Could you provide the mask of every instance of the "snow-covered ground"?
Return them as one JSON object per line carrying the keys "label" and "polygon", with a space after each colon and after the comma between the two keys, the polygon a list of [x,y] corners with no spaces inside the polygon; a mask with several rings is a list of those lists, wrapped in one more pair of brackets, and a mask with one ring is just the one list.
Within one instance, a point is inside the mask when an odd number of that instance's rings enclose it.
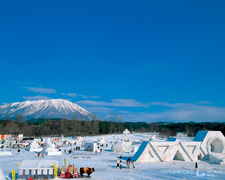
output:
{"label": "snow-covered ground", "polygon": [[[195,162],[184,162],[180,161],[168,162],[155,163],[143,164],[135,164],[135,169],[128,169],[124,168],[120,170],[115,167],[116,163],[117,157],[121,155],[126,156],[133,156],[132,154],[124,153],[116,153],[110,151],[111,146],[109,145],[103,152],[96,155],[92,152],[82,151],[84,150],[77,151],[73,151],[72,154],[68,154],[68,153],[57,156],[45,156],[44,159],[57,160],[62,166],[65,158],[66,158],[67,164],[74,164],[77,168],[84,167],[95,167],[95,172],[91,174],[91,179],[98,180],[113,180],[132,179],[130,180],[139,179],[145,180],[149,179],[153,180],[154,179],[196,179],[225,179],[225,165],[210,164],[206,162],[200,161],[198,163],[199,167],[199,171],[194,171]],[[12,156],[0,156],[0,167],[3,171],[6,177],[14,168],[18,172],[18,163],[20,163],[24,160],[38,160],[37,154],[34,152],[29,152],[21,148],[21,152],[18,154],[16,149],[15,149]],[[103,136],[109,144],[113,141],[122,139],[123,135],[107,135]],[[130,136],[135,140],[144,139],[148,139],[150,136],[147,134],[135,134]],[[85,141],[91,141],[96,140],[101,136],[96,136],[92,137],[84,137]],[[67,151],[72,147],[61,147],[63,153],[65,148]],[[123,166],[126,166],[125,162],[123,162]]]}

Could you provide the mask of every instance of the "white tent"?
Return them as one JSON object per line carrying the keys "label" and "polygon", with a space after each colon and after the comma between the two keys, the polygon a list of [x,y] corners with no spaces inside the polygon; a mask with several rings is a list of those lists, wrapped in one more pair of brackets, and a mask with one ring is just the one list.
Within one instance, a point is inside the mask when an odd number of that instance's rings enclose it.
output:
{"label": "white tent", "polygon": [[47,168],[53,168],[53,164],[57,164],[55,165],[58,166],[58,161],[56,160],[23,160],[19,168],[20,169],[32,169]]}
{"label": "white tent", "polygon": [[54,174],[53,164],[55,164],[57,168],[58,166],[58,161],[54,160],[23,160],[19,168],[19,176],[27,176],[34,175],[32,176],[40,175],[38,176],[47,175],[53,176]]}

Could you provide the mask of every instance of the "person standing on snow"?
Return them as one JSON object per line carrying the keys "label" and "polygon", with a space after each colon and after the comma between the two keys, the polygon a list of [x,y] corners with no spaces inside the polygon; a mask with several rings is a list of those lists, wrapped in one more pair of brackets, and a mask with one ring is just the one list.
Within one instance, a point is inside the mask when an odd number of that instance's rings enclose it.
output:
{"label": "person standing on snow", "polygon": [[135,167],[134,162],[134,160],[131,162],[134,170]]}
{"label": "person standing on snow", "polygon": [[196,161],[195,166],[195,171],[199,170],[198,169],[198,165]]}
{"label": "person standing on snow", "polygon": [[121,160],[117,159],[117,163],[116,167],[119,167],[120,161]]}
{"label": "person standing on snow", "polygon": [[130,169],[130,158],[128,158],[127,161],[127,169]]}
{"label": "person standing on snow", "polygon": [[121,170],[122,168],[122,159],[120,159],[120,163],[119,164]]}

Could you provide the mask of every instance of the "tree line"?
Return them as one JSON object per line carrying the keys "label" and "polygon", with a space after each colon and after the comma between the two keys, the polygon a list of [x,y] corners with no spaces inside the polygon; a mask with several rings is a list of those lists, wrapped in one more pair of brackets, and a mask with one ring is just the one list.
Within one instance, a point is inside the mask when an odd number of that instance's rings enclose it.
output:
{"label": "tree line", "polygon": [[132,132],[141,132],[139,133],[148,132],[157,132],[167,137],[171,136],[175,136],[177,132],[183,132],[190,136],[195,136],[198,131],[205,130],[214,130],[221,131],[225,136],[225,123],[208,122],[198,123],[193,122],[185,123],[166,123],[162,122],[158,123],[134,122],[110,121],[105,121],[93,120],[89,121],[85,120],[78,120],[56,119],[49,119],[27,120],[20,116],[13,120],[6,119],[0,121],[0,134],[24,134],[24,136],[34,136],[38,137],[43,136],[61,136],[62,134],[65,136],[85,136],[98,135],[109,134],[122,133],[124,129],[128,129]]}
{"label": "tree line", "polygon": [[78,120],[56,119],[44,119],[24,121],[14,121],[7,119],[0,121],[0,134],[24,134],[24,136],[34,136],[38,137],[43,136],[62,136],[60,135],[69,136],[81,136],[96,135],[105,134],[122,133],[124,129],[129,128],[127,125],[121,122],[114,122],[110,121],[110,122],[105,121],[93,120],[89,121],[83,120]]}

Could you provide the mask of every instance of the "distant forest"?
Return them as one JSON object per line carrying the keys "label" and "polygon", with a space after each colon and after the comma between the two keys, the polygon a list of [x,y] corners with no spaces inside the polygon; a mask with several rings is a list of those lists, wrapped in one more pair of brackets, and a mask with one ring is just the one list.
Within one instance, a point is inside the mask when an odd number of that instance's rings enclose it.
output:
{"label": "distant forest", "polygon": [[88,136],[94,135],[109,134],[122,133],[126,128],[132,132],[158,132],[167,137],[176,135],[176,132],[185,132],[189,136],[195,136],[196,133],[201,130],[216,130],[221,131],[225,136],[225,123],[208,122],[200,123],[191,122],[187,123],[167,123],[161,122],[157,123],[135,122],[107,121],[91,120],[93,121],[81,120],[77,120],[55,119],[49,119],[27,120],[21,116],[17,116],[15,120],[11,120],[7,119],[3,120],[0,120],[0,134],[24,134],[24,136],[33,136],[37,137],[44,136],[61,136],[62,134],[65,136]]}
{"label": "distant forest", "polygon": [[106,134],[122,133],[124,129],[128,129],[132,132],[158,132],[167,137],[176,135],[176,132],[185,132],[189,136],[195,136],[196,133],[201,130],[214,130],[221,131],[225,136],[225,123],[211,123],[207,122],[203,123],[197,123],[193,122],[187,123],[167,123],[161,122],[157,123],[135,122],[102,121],[96,120],[89,121],[85,120],[77,120],[55,119],[49,119],[27,120],[21,116],[17,116],[15,120],[11,120],[7,119],[0,121],[0,134],[23,134],[26,136],[34,136],[38,137],[43,136],[61,136],[62,134],[65,136],[86,136]]}

